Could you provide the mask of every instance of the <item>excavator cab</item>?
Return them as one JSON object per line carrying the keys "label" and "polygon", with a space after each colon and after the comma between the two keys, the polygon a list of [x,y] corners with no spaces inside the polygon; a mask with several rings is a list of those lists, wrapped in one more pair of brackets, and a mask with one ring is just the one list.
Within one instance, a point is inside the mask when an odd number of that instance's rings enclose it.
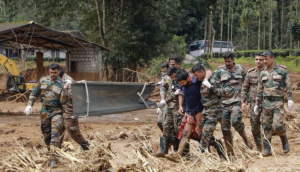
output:
{"label": "excavator cab", "polygon": [[24,77],[20,75],[20,76],[9,75],[7,81],[7,88],[8,92],[22,93],[26,91],[26,88],[25,81]]}

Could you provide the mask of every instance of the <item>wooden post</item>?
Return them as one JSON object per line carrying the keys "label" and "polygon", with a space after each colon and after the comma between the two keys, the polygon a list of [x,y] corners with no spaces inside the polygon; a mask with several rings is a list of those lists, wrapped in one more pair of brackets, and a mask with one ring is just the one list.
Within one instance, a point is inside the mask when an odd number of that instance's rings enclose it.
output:
{"label": "wooden post", "polygon": [[37,74],[37,81],[39,81],[39,80],[43,75],[44,77],[45,71],[43,63],[43,53],[41,52],[37,52],[36,54],[36,58]]}
{"label": "wooden post", "polygon": [[123,82],[126,82],[126,71],[124,67],[123,69],[123,80],[122,78]]}

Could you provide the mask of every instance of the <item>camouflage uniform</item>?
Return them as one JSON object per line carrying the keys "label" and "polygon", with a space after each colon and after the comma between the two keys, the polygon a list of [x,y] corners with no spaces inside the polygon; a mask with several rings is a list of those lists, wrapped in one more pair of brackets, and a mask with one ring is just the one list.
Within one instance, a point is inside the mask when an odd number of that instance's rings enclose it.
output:
{"label": "camouflage uniform", "polygon": [[[83,149],[88,149],[89,144],[88,141],[85,140],[81,133],[79,129],[78,118],[78,116],[74,116],[73,113],[72,94],[71,85],[68,86],[68,87],[63,90],[62,95],[61,102],[63,109],[64,126],[63,131],[62,138],[64,137],[64,133],[66,129],[72,139],[80,145],[81,145]],[[66,80],[70,80],[73,81],[73,79],[69,76],[66,74],[65,73],[62,77],[62,79],[65,83]],[[64,139],[60,140],[63,141],[63,140]]]}
{"label": "camouflage uniform", "polygon": [[[222,113],[220,101],[219,102],[220,97],[211,90],[203,85],[200,92],[201,94],[201,101],[202,103],[204,108],[202,112],[202,133],[205,138],[209,141],[212,139],[214,130],[216,129],[217,122],[221,122],[221,117]],[[206,143],[202,138],[200,144],[202,148],[208,148],[208,143]],[[216,81],[211,77],[209,80],[209,82],[215,85],[216,85]]]}
{"label": "camouflage uniform", "polygon": [[235,64],[235,69],[232,71],[228,71],[225,65],[219,67],[212,77],[216,80],[220,81],[220,87],[224,89],[218,91],[217,88],[213,86],[212,90],[216,93],[218,92],[218,95],[222,95],[221,99],[223,107],[222,119],[221,124],[222,130],[230,131],[231,127],[231,122],[236,131],[241,131],[245,128],[244,124],[242,120],[241,101],[241,90],[245,75],[245,71],[243,66],[241,65]]}
{"label": "camouflage uniform", "polygon": [[[164,120],[163,120],[166,113],[167,115],[167,107],[165,106],[162,111],[161,111],[157,114],[158,116],[157,122],[157,126],[159,127],[162,132],[163,132],[163,124]],[[162,86],[160,88],[160,95],[167,94],[167,91],[165,87],[164,86],[164,80],[168,79],[166,78],[169,77],[167,74],[162,74],[162,78],[161,83],[162,81]]]}
{"label": "camouflage uniform", "polygon": [[232,146],[233,144],[233,139],[231,131],[231,122],[235,129],[239,134],[247,145],[251,150],[253,146],[247,137],[245,130],[245,126],[242,120],[241,101],[241,90],[245,75],[245,71],[242,65],[235,64],[234,71],[228,71],[225,65],[219,67],[212,77],[220,82],[220,88],[212,87],[211,90],[221,96],[222,107],[221,126],[222,131],[227,149],[227,154],[234,154]]}
{"label": "camouflage uniform", "polygon": [[37,98],[41,95],[42,109],[40,115],[41,113],[41,130],[44,137],[44,140],[47,146],[53,145],[57,147],[60,147],[60,141],[63,128],[63,123],[62,112],[63,114],[61,103],[60,104],[61,93],[63,89],[63,82],[60,77],[55,81],[51,81],[51,76],[46,76],[48,77],[42,77],[34,88],[29,97],[29,100],[28,105],[33,106]]}
{"label": "camouflage uniform", "polygon": [[286,136],[286,127],[284,121],[285,120],[284,113],[284,94],[286,89],[288,100],[293,100],[292,93],[292,85],[286,67],[282,65],[275,64],[273,71],[264,70],[260,72],[257,91],[256,105],[263,104],[263,111],[261,116],[262,124],[266,138],[271,141],[272,135],[272,129],[277,135],[282,136]]}
{"label": "camouflage uniform", "polygon": [[241,94],[241,102],[246,104],[248,102],[250,103],[251,115],[250,121],[251,125],[251,130],[256,144],[259,151],[261,148],[261,144],[260,117],[261,113],[255,114],[254,109],[254,108],[256,101],[256,97],[257,91],[256,93],[258,83],[258,79],[260,71],[256,67],[248,70],[246,75],[245,78],[244,85],[243,83]]}
{"label": "camouflage uniform", "polygon": [[165,76],[164,79],[164,86],[163,86],[167,92],[166,93],[167,112],[167,113],[164,118],[163,129],[163,135],[166,137],[176,137],[177,139],[178,134],[181,124],[182,119],[182,115],[180,115],[179,111],[178,96],[175,95],[175,91],[179,88],[179,84],[174,80],[172,82],[172,80],[169,76]]}

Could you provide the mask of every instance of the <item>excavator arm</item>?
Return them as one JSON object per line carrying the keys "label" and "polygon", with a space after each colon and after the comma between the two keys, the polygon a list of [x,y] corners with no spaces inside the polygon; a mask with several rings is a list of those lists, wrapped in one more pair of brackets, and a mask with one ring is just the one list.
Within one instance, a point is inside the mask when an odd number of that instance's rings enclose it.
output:
{"label": "excavator arm", "polygon": [[0,55],[0,64],[4,66],[7,71],[10,75],[19,76],[20,76],[20,73],[15,62],[12,60],[1,54]]}
{"label": "excavator arm", "polygon": [[6,70],[8,74],[7,85],[7,90],[12,92],[16,92],[20,93],[21,92],[25,92],[26,90],[33,89],[36,84],[37,83],[25,83],[25,79],[24,78],[20,73],[15,62],[12,60],[1,54],[0,55],[0,65],[3,65]]}

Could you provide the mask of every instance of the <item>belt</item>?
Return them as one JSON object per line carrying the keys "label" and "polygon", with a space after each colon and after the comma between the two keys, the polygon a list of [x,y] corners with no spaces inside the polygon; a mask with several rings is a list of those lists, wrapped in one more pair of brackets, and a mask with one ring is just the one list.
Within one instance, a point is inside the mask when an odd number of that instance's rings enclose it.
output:
{"label": "belt", "polygon": [[53,110],[60,109],[60,107],[52,106],[45,106],[45,109],[48,110]]}
{"label": "belt", "polygon": [[266,100],[273,101],[282,101],[285,99],[282,97],[276,97],[268,96],[263,98]]}
{"label": "belt", "polygon": [[219,105],[214,105],[210,106],[204,106],[204,109],[207,110],[212,109],[216,109],[220,107]]}

